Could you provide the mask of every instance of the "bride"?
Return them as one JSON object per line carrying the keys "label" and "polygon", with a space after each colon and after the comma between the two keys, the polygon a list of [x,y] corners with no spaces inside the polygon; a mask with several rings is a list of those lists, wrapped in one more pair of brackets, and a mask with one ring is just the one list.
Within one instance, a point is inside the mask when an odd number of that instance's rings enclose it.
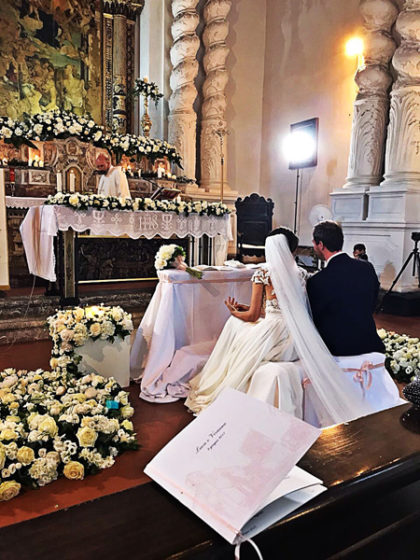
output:
{"label": "bride", "polygon": [[[297,238],[287,228],[280,228],[270,233],[265,243],[267,267],[253,276],[254,283],[250,307],[246,308],[231,300],[226,302],[232,314],[225,326],[208,361],[200,374],[190,381],[191,391],[185,404],[194,412],[199,412],[213,401],[226,386],[246,391],[253,374],[259,366],[266,362],[300,360],[306,376],[312,387],[312,405],[322,427],[344,422],[378,411],[357,384],[341,370],[318,333],[311,319],[304,284],[304,272],[296,266],[292,253],[297,246]],[[257,319],[265,298],[265,318]],[[388,407],[398,405],[398,390],[393,403],[389,402]]]}
{"label": "bride", "polygon": [[[266,362],[293,361],[298,359],[292,338],[282,315],[271,281],[268,267],[264,265],[252,277],[253,286],[250,305],[243,305],[230,298],[225,302],[232,315],[227,322],[210,357],[201,373],[190,381],[190,392],[185,404],[192,412],[199,412],[211,403],[226,386],[246,392],[250,379],[257,368]],[[272,231],[269,236],[283,237],[291,256],[298,246],[298,237],[288,228],[279,228]],[[304,286],[306,279],[306,270],[296,267],[299,283]]]}

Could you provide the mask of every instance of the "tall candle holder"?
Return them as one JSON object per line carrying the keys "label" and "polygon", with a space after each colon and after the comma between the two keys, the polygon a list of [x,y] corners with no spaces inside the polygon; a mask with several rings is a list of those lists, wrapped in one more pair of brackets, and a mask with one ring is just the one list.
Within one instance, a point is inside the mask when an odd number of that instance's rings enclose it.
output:
{"label": "tall candle holder", "polygon": [[214,129],[214,133],[219,137],[220,147],[220,154],[221,176],[221,185],[220,196],[221,202],[223,202],[224,194],[224,139],[229,133],[224,123],[220,121],[218,128]]}

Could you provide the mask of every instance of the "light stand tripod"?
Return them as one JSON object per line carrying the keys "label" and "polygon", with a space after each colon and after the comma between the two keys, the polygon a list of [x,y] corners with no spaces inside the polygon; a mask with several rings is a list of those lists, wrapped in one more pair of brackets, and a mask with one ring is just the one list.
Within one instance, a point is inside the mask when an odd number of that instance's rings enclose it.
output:
{"label": "light stand tripod", "polygon": [[384,298],[391,293],[394,287],[410,262],[413,258],[413,270],[412,275],[416,277],[416,271],[418,278],[418,286],[420,289],[420,256],[418,246],[420,239],[420,232],[413,232],[411,237],[414,242],[414,247],[403,265],[401,269],[392,283],[391,286],[384,296]]}

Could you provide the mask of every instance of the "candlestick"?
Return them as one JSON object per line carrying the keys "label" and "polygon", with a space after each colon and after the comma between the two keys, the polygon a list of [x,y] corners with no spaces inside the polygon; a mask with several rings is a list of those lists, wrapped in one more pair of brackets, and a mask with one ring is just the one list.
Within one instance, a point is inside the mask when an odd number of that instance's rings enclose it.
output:
{"label": "candlestick", "polygon": [[75,192],[76,178],[73,170],[70,172],[69,181],[69,188],[70,192]]}

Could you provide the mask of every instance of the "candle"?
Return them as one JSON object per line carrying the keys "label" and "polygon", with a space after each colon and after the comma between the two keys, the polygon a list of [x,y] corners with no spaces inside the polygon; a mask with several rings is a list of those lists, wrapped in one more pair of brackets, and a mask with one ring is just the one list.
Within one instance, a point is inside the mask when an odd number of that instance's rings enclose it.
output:
{"label": "candle", "polygon": [[73,170],[70,172],[69,183],[69,188],[70,192],[75,192],[76,180],[76,178]]}
{"label": "candle", "polygon": [[182,200],[180,195],[179,194],[176,198],[176,202],[179,203],[181,203],[181,199]]}
{"label": "candle", "polygon": [[62,192],[62,177],[61,173],[58,173],[56,177],[57,185],[57,192]]}
{"label": "candle", "polygon": [[31,167],[33,162],[33,159],[30,157],[28,161],[28,166]]}
{"label": "candle", "polygon": [[39,167],[44,167],[44,161],[41,159],[39,162]]}
{"label": "candle", "polygon": [[142,173],[141,169],[138,169],[138,177],[141,178],[141,173]]}
{"label": "candle", "polygon": [[7,166],[8,164],[8,160],[7,158],[3,158],[2,161],[3,166]]}
{"label": "candle", "polygon": [[36,167],[40,166],[39,165],[40,157],[37,155],[35,155],[33,162],[33,166]]}
{"label": "candle", "polygon": [[132,176],[131,166],[129,165],[128,164],[127,171],[130,177]]}
{"label": "candle", "polygon": [[162,167],[160,165],[157,170],[157,175],[158,179],[161,179],[163,174],[163,170],[164,171]]}

